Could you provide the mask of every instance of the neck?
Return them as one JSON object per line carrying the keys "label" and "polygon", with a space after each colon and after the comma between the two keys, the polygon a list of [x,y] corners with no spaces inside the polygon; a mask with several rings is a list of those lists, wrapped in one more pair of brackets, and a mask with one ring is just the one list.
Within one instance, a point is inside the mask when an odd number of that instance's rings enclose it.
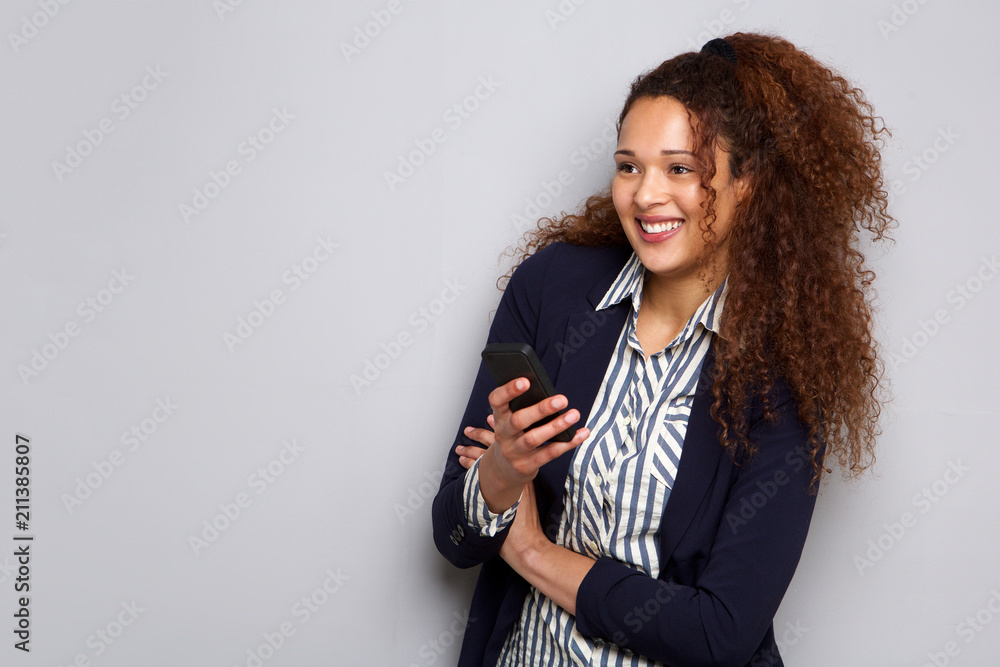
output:
{"label": "neck", "polygon": [[717,271],[708,286],[695,274],[680,280],[674,279],[666,279],[653,273],[647,272],[643,288],[642,303],[641,309],[646,311],[651,318],[674,330],[679,331],[705,300],[711,294],[722,284],[726,274]]}

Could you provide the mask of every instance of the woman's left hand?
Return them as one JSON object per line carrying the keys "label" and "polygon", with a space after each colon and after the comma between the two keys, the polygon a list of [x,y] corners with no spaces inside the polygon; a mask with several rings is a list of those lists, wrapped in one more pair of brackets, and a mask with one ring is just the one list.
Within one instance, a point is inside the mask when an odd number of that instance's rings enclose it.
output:
{"label": "woman's left hand", "polygon": [[512,525],[500,551],[500,556],[506,560],[515,570],[519,570],[519,563],[526,553],[531,550],[538,550],[551,544],[545,537],[539,518],[534,489],[533,480],[524,486]]}
{"label": "woman's left hand", "polygon": [[[524,487],[514,519],[507,537],[499,554],[513,566],[516,560],[521,557],[526,549],[541,546],[548,542],[540,524],[534,491],[533,482],[528,482]],[[460,445],[455,448],[461,463],[467,469],[471,467],[475,461],[485,453],[486,449],[476,446],[464,446]],[[466,436],[489,447],[495,443],[494,433],[487,429],[468,427],[465,431]],[[490,427],[494,428],[493,414],[486,417]]]}
{"label": "woman's left hand", "polygon": [[[467,469],[471,468],[474,462],[485,453],[486,449],[476,446],[469,446],[457,445],[455,451],[459,456],[461,465]],[[467,427],[464,432],[466,436],[475,441],[484,444],[487,448],[495,443],[495,437],[493,431],[487,429],[471,427]],[[490,427],[494,428],[493,416],[492,414],[487,417],[487,421]]]}

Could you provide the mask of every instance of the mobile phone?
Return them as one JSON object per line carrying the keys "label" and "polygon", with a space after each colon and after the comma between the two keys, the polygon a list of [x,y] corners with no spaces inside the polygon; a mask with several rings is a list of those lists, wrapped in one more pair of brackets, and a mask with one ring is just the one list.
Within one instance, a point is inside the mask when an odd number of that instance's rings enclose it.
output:
{"label": "mobile phone", "polygon": [[[532,347],[523,343],[492,343],[487,345],[482,352],[482,358],[499,386],[503,385],[519,377],[526,377],[530,383],[528,390],[510,401],[510,411],[515,411],[528,407],[557,394],[544,368]],[[569,442],[578,430],[574,424],[567,429],[551,438],[552,441]],[[530,426],[528,430],[545,424],[566,412],[566,408],[546,417]]]}

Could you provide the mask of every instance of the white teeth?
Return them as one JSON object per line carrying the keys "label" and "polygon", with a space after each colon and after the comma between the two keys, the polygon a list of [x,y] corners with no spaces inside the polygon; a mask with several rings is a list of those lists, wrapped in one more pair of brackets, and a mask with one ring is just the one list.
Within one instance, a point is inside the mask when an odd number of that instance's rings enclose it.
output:
{"label": "white teeth", "polygon": [[640,224],[644,232],[651,234],[659,233],[675,229],[681,225],[683,221],[676,221],[668,223],[648,223],[640,221]]}

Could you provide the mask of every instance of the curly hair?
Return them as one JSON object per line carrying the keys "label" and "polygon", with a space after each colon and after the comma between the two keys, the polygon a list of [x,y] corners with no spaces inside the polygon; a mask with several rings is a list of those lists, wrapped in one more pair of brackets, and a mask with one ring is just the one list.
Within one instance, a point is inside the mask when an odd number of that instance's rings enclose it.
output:
{"label": "curly hair", "polygon": [[[888,130],[858,88],[786,40],[771,35],[736,33],[725,38],[737,53],[737,65],[710,53],[683,53],[635,79],[618,120],[618,131],[633,104],[641,98],[671,97],[682,103],[691,115],[696,154],[708,167],[702,174],[705,250],[699,260],[701,275],[719,244],[711,224],[715,221],[714,160],[716,146],[727,149],[732,177],[748,177],[748,188],[734,212],[728,240],[728,293],[716,346],[711,415],[720,425],[720,442],[739,460],[757,451],[750,439],[746,407],[755,395],[761,398],[766,420],[777,419],[768,398],[778,377],[788,383],[808,432],[814,487],[827,469],[827,457],[835,456],[845,477],[857,476],[874,463],[881,403],[887,398],[883,363],[872,335],[873,274],[859,246],[864,230],[875,240],[884,240],[895,221],[888,211],[880,155]],[[578,213],[545,218],[522,238],[518,262],[555,241],[588,246],[613,246],[629,244],[608,189],[587,199]]]}

